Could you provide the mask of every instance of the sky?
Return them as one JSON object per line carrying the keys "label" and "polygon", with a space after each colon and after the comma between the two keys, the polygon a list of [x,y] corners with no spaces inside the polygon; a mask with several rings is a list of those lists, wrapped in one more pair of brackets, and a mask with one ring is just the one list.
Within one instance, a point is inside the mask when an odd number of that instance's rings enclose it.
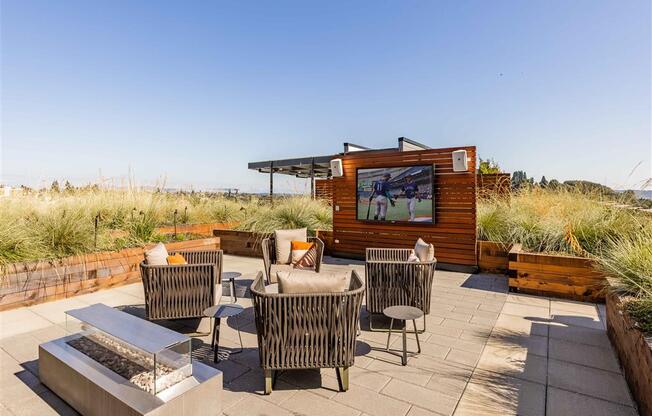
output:
{"label": "sky", "polygon": [[[651,38],[651,6],[649,0],[607,1],[358,1],[354,2],[220,1],[59,1],[1,0],[1,95],[0,182],[38,186],[57,180],[81,184],[100,180],[120,186],[130,179],[138,184],[203,189],[233,187],[250,192],[267,191],[268,176],[246,169],[248,162],[339,153],[345,141],[378,148],[394,146],[401,135],[434,147],[476,145],[482,158],[493,158],[507,172],[522,170],[534,178],[586,179],[618,188],[638,188],[652,175]],[[276,176],[275,191],[304,192],[310,187],[305,181]]]}

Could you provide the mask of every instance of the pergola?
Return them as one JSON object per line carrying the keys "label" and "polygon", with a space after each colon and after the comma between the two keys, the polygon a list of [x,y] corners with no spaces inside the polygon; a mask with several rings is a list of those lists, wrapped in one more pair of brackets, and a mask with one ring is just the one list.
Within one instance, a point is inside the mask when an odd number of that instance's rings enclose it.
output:
{"label": "pergola", "polygon": [[263,173],[268,173],[270,181],[269,196],[273,199],[273,181],[274,173],[289,175],[299,178],[311,178],[311,197],[314,197],[315,184],[314,179],[325,179],[331,177],[330,166],[330,161],[337,156],[330,155],[328,156],[318,156],[257,162],[252,162],[248,164],[248,168]]}

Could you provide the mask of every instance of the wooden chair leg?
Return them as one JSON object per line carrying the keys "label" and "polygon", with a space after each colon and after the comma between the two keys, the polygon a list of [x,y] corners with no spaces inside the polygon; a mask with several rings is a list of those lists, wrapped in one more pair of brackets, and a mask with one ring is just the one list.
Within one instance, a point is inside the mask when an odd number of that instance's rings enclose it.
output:
{"label": "wooden chair leg", "polygon": [[269,369],[265,369],[267,370],[264,370],[265,378],[265,389],[264,394],[267,395],[271,394],[272,390],[273,382],[273,370]]}
{"label": "wooden chair leg", "polygon": [[341,368],[337,367],[336,369],[336,373],[340,390],[341,391],[343,392],[348,391],[349,387],[349,368],[347,367],[343,367]]}

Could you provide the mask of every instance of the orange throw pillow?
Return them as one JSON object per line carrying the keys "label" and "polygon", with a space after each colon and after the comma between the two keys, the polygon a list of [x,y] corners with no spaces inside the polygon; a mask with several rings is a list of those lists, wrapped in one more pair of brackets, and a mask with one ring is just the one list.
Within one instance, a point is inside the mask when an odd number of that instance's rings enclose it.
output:
{"label": "orange throw pillow", "polygon": [[314,268],[316,264],[317,256],[317,251],[315,243],[309,242],[295,241],[291,241],[291,255],[292,263],[295,267],[302,268]]}
{"label": "orange throw pillow", "polygon": [[183,256],[181,254],[177,253],[177,254],[167,256],[167,261],[168,265],[183,265],[187,264],[187,262]]}

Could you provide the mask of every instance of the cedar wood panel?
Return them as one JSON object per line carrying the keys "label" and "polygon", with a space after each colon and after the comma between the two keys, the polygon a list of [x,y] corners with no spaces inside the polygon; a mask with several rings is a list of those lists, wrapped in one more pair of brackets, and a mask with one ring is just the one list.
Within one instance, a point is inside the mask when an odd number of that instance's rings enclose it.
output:
{"label": "cedar wood panel", "polygon": [[[473,267],[477,266],[476,245],[476,149],[474,146],[401,152],[394,150],[355,152],[341,156],[343,164],[344,176],[333,180],[333,227],[334,239],[339,241],[333,245],[335,255],[346,257],[364,258],[366,247],[413,247],[419,237],[434,245],[436,257],[440,263]],[[356,219],[356,169],[433,164],[435,164],[434,192],[435,198],[435,224],[398,224],[363,222]],[[452,153],[456,150],[466,150],[469,159],[468,172],[452,172]]]}

